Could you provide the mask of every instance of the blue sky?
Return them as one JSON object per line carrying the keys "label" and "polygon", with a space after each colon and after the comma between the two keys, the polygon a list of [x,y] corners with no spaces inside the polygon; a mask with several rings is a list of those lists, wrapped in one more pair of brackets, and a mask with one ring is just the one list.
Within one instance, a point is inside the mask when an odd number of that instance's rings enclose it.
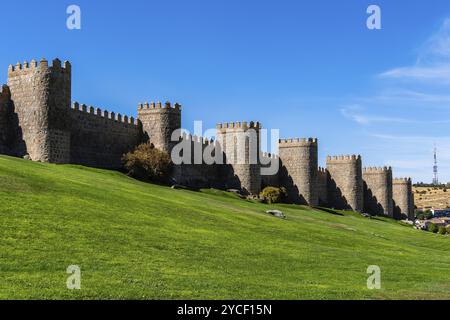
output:
{"label": "blue sky", "polygon": [[[450,5],[447,0],[426,0],[366,1],[359,0],[271,1],[216,0],[200,1],[130,1],[43,0],[3,2],[0,23],[3,47],[0,51],[0,82],[6,82],[8,64],[43,57],[70,60],[73,66],[73,99],[86,104],[135,116],[138,102],[175,100],[183,105],[183,128],[192,129],[194,120],[203,120],[205,128],[214,127],[217,122],[249,120],[260,120],[265,128],[280,128],[282,137],[318,137],[320,142],[320,161],[323,166],[326,155],[360,153],[366,166],[393,165],[396,176],[411,176],[417,181],[431,181],[433,144],[438,143],[441,181],[450,181],[450,50]],[[366,8],[372,4],[380,5],[382,14],[382,30],[367,30],[366,25]],[[66,7],[72,4],[80,6],[82,14],[82,30],[66,29]]]}

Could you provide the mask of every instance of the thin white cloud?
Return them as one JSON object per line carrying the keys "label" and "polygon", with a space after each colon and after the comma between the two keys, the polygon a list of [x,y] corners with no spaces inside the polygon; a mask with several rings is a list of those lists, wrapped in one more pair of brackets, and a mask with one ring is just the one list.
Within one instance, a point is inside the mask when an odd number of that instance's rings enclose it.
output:
{"label": "thin white cloud", "polygon": [[403,118],[386,117],[371,115],[367,115],[355,113],[349,111],[345,109],[341,109],[341,113],[347,118],[352,120],[362,125],[367,125],[375,123],[406,123],[404,124],[418,123],[417,121]]}
{"label": "thin white cloud", "polygon": [[411,102],[426,103],[429,105],[431,102],[435,106],[436,104],[440,106],[445,106],[450,107],[450,95],[430,93],[427,93],[418,91],[401,89],[392,90],[375,98],[378,100],[382,100],[391,101],[395,99],[400,102],[402,101],[407,102]]}
{"label": "thin white cloud", "polygon": [[360,99],[360,101],[364,101],[366,103],[379,103],[390,104],[394,103],[401,106],[406,104],[410,107],[412,105],[416,105],[430,107],[446,108],[450,109],[450,95],[443,94],[437,93],[428,93],[416,90],[406,89],[396,89],[388,89],[373,97]]}
{"label": "thin white cloud", "polygon": [[423,45],[421,50],[419,51],[419,55],[417,61],[418,64],[432,63],[438,61],[450,61],[450,19],[448,18],[443,21],[439,30],[429,38],[427,42]]}
{"label": "thin white cloud", "polygon": [[378,75],[382,78],[387,78],[408,80],[427,81],[450,83],[450,19],[445,19],[438,31],[428,39],[419,52],[417,60],[415,64],[411,66],[393,68]]}
{"label": "thin white cloud", "polygon": [[[369,96],[352,98],[347,104],[341,105],[340,112],[342,116],[354,122],[358,125],[364,127],[364,143],[359,146],[366,151],[368,161],[391,166],[394,170],[395,176],[410,176],[416,181],[432,181],[433,153],[434,142],[438,147],[438,157],[441,180],[445,181],[450,180],[450,133],[447,129],[450,121],[450,19],[446,19],[441,26],[421,47],[414,63],[401,65],[376,75],[375,79],[378,90]],[[367,133],[368,127],[372,131]]]}
{"label": "thin white cloud", "polygon": [[364,113],[363,108],[358,105],[354,105],[346,107],[340,109],[341,113],[344,117],[353,121],[361,125],[367,125],[379,123],[385,123],[408,124],[426,125],[441,124],[446,124],[450,123],[450,120],[435,120],[431,121],[410,119],[406,118],[394,117],[390,117]]}
{"label": "thin white cloud", "polygon": [[437,65],[435,66],[429,66],[427,67],[417,66],[396,68],[385,72],[380,74],[380,77],[384,78],[407,79],[426,81],[430,80],[435,81],[439,81],[447,83],[450,82],[450,65]]}
{"label": "thin white cloud", "polygon": [[395,140],[404,140],[417,141],[441,141],[450,143],[450,136],[436,136],[414,135],[394,135],[378,133],[372,133],[369,135],[375,137],[379,138]]}

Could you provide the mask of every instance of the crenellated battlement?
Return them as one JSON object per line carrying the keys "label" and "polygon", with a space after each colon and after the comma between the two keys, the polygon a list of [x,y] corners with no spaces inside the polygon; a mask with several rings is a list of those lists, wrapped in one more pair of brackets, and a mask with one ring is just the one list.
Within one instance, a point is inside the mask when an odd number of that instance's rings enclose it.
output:
{"label": "crenellated battlement", "polygon": [[326,206],[328,203],[328,171],[326,168],[322,167],[319,166],[317,172],[317,189],[319,206],[320,205]]}
{"label": "crenellated battlement", "polygon": [[259,195],[261,188],[261,162],[257,159],[261,157],[260,146],[260,132],[261,126],[260,122],[246,121],[240,122],[230,122],[220,123],[216,125],[216,138],[221,147],[226,163],[230,165],[225,171],[223,179],[227,185],[242,189],[245,194]]}
{"label": "crenellated battlement", "polygon": [[293,138],[289,139],[280,139],[279,142],[279,148],[297,147],[308,146],[317,146],[318,144],[318,139],[316,138]]}
{"label": "crenellated battlement", "polygon": [[359,155],[341,155],[339,156],[327,156],[327,161],[328,163],[339,162],[348,162],[361,161],[361,156]]}
{"label": "crenellated battlement", "polygon": [[63,65],[59,59],[53,59],[51,66],[46,59],[42,59],[38,62],[34,59],[29,62],[18,62],[15,66],[11,65],[8,68],[8,85],[10,89],[15,113],[19,122],[21,139],[25,140],[25,145],[18,145],[18,154],[28,154],[33,160],[46,162],[65,163],[70,162],[70,121],[69,112],[71,100],[71,65],[67,60]]}
{"label": "crenellated battlement", "polygon": [[[27,156],[36,161],[59,163],[71,163],[104,168],[121,168],[121,156],[143,142],[150,142],[157,148],[169,154],[177,147],[192,148],[193,162],[185,167],[175,167],[176,182],[197,185],[199,181],[223,188],[241,189],[244,194],[259,195],[262,186],[276,186],[285,187],[291,202],[313,206],[324,203],[333,207],[361,211],[363,200],[363,178],[367,187],[372,187],[372,197],[389,200],[390,196],[381,194],[392,186],[392,167],[369,167],[362,169],[361,155],[327,156],[327,168],[318,167],[318,138],[291,138],[278,140],[279,154],[261,152],[260,122],[245,121],[217,123],[216,140],[181,132],[181,104],[168,102],[147,102],[138,104],[137,118],[105,110],[89,105],[72,102],[71,63],[67,61],[42,59],[38,61],[33,59],[8,66],[8,84],[0,87],[0,152],[11,145],[11,150],[19,156]],[[398,178],[393,181],[399,195],[398,202],[406,213],[411,207],[408,199],[412,183],[410,178]],[[224,159],[225,166],[221,167],[197,161],[198,151],[208,152]],[[268,169],[276,167],[277,171],[269,174],[261,174]],[[188,157],[188,152],[180,148],[180,155]],[[179,135],[179,139],[172,140],[174,131]],[[201,165],[195,168],[196,161]],[[10,126],[14,119],[14,127]]]}
{"label": "crenellated battlement", "polygon": [[117,115],[113,112],[110,112],[106,110],[103,111],[99,108],[95,108],[92,106],[88,106],[84,104],[80,104],[77,102],[73,102],[71,110],[75,112],[80,112],[92,115],[93,116],[99,117],[116,122],[134,126],[139,126],[139,120],[134,118],[135,117],[130,117],[126,115],[124,116],[119,113]]}
{"label": "crenellated battlement", "polygon": [[242,122],[237,122],[221,123],[217,124],[216,129],[218,130],[222,130],[245,129],[243,130],[252,129],[261,129],[262,127],[260,123],[261,122],[255,122],[251,121],[251,122],[244,121]]}
{"label": "crenellated battlement", "polygon": [[51,66],[46,59],[42,59],[38,62],[33,59],[30,63],[26,61],[24,63],[19,62],[15,65],[9,65],[8,70],[8,76],[14,76],[33,71],[50,69],[51,71],[71,72],[71,65],[69,61],[66,61],[62,64],[60,60],[56,58],[52,62]]}
{"label": "crenellated battlement", "polygon": [[364,194],[364,211],[373,215],[377,215],[388,216],[392,218],[394,217],[392,196],[393,190],[392,168],[387,166],[382,167],[369,167],[363,168]]}
{"label": "crenellated battlement", "polygon": [[289,139],[280,139],[278,144],[281,164],[280,179],[280,183],[285,186],[287,191],[289,200],[294,203],[314,206],[318,205],[318,190],[317,186],[318,168],[318,138],[291,138]]}
{"label": "crenellated battlement", "polygon": [[175,145],[171,138],[173,132],[176,130],[181,128],[181,105],[177,103],[173,105],[167,101],[164,105],[160,102],[140,103],[138,106],[138,118],[142,124],[145,134],[147,134],[153,144],[158,148],[170,154],[171,151]]}
{"label": "crenellated battlement", "polygon": [[363,173],[369,173],[367,174],[374,173],[387,173],[392,172],[392,168],[387,166],[383,166],[385,167],[367,167],[363,168]]}
{"label": "crenellated battlement", "polygon": [[415,216],[414,211],[414,196],[412,188],[412,179],[402,177],[393,179],[393,192],[394,210],[396,218],[401,218],[406,216],[409,220],[414,220]]}
{"label": "crenellated battlement", "polygon": [[319,174],[327,174],[327,169],[322,167],[318,167],[318,170]]}
{"label": "crenellated battlement", "polygon": [[216,144],[216,141],[214,139],[210,139],[205,137],[189,134],[187,134],[184,132],[180,135],[179,141],[190,141],[194,143],[199,143],[203,145],[203,146],[214,145]]}
{"label": "crenellated battlement", "polygon": [[168,110],[181,111],[181,105],[177,103],[175,103],[172,107],[171,103],[167,101],[164,105],[160,102],[152,102],[148,103],[148,102],[138,104],[138,112],[148,111],[155,110]]}
{"label": "crenellated battlement", "polygon": [[279,159],[279,156],[276,154],[269,153],[265,152],[263,152],[262,154],[261,152],[261,157],[265,158],[266,159]]}
{"label": "crenellated battlement", "polygon": [[410,178],[394,178],[393,181],[394,184],[412,184],[412,179]]}
{"label": "crenellated battlement", "polygon": [[344,210],[351,210],[361,212],[364,210],[364,189],[362,169],[362,159],[360,155],[341,155],[339,156],[327,156],[327,169],[329,174],[328,195],[328,202],[332,207]]}

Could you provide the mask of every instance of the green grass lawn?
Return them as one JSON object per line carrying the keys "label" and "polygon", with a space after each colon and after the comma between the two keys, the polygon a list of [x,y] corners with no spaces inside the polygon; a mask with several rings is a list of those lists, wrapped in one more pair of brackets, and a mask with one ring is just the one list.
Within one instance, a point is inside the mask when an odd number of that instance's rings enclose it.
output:
{"label": "green grass lawn", "polygon": [[[388,219],[367,219],[353,213],[335,214],[300,206],[286,205],[266,205],[239,199],[233,195],[215,190],[192,191],[180,190],[138,182],[120,173],[77,166],[36,163],[0,156],[0,299],[289,299],[422,299],[433,298],[450,299],[450,238],[418,231]],[[366,286],[368,265],[379,265],[382,271],[382,290],[369,290]],[[68,265],[80,265],[82,273],[81,290],[67,290],[66,285]],[[287,217],[285,221],[263,213],[270,208],[283,210]]]}

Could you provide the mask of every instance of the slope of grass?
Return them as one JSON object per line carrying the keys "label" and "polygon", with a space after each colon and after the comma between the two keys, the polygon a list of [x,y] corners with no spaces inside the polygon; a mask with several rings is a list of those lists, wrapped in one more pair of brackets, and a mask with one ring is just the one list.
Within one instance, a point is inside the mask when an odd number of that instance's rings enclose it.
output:
{"label": "slope of grass", "polygon": [[[450,238],[418,231],[387,219],[368,220],[352,213],[334,214],[301,206],[283,205],[269,206],[239,199],[229,193],[213,190],[197,192],[179,190],[138,182],[119,173],[76,166],[36,163],[0,156],[0,298],[67,299],[178,299],[397,299],[450,298]],[[82,290],[72,291],[66,288],[66,268],[70,265],[79,265],[82,272]],[[368,265],[379,265],[382,271],[382,290],[367,290]],[[287,215],[286,221],[264,214],[269,208],[280,209]]]}

